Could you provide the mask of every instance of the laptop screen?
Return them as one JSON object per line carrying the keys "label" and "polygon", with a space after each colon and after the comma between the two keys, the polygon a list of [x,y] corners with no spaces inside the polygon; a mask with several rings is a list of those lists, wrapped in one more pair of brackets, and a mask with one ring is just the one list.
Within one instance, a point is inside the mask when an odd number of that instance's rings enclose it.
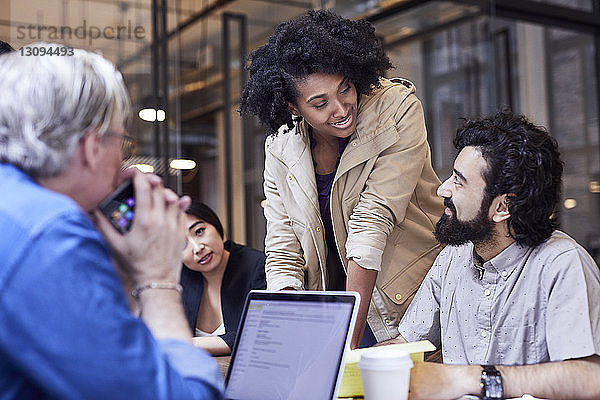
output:
{"label": "laptop screen", "polygon": [[275,399],[334,399],[341,375],[344,352],[352,333],[358,302],[358,294],[343,292],[279,292],[251,291],[247,299],[226,379],[225,398],[230,399],[256,400]]}

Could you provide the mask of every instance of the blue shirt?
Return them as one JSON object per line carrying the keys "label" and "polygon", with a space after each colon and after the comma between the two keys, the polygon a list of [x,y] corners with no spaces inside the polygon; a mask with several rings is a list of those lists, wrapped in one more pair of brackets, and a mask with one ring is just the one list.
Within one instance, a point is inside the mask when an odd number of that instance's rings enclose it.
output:
{"label": "blue shirt", "polygon": [[179,340],[156,341],[142,321],[130,314],[118,275],[110,260],[109,248],[84,212],[70,198],[43,188],[25,174],[11,165],[0,163],[0,399],[222,399],[222,385],[219,368],[207,353]]}

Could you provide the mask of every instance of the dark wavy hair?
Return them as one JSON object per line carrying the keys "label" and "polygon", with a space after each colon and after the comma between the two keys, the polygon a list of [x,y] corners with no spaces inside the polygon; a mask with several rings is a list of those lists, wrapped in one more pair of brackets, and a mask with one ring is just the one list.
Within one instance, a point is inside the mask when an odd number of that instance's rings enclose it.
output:
{"label": "dark wavy hair", "polygon": [[203,203],[198,201],[192,201],[191,205],[186,211],[187,214],[207,223],[213,225],[221,237],[224,238],[223,227],[220,220],[216,214],[210,207]]}
{"label": "dark wavy hair", "polygon": [[240,111],[244,114],[252,114],[257,116],[261,122],[269,126],[271,134],[275,134],[284,123],[293,128],[292,116],[288,110],[288,103],[296,104],[299,93],[294,82],[315,73],[337,74],[341,73],[349,78],[356,87],[358,94],[367,94],[380,85],[379,79],[392,65],[385,53],[372,25],[366,20],[351,20],[343,18],[327,10],[312,10],[299,17],[279,24],[266,43],[249,54],[249,78],[240,98]]}
{"label": "dark wavy hair", "polygon": [[467,121],[458,129],[454,144],[459,151],[468,146],[476,147],[488,164],[483,176],[486,184],[484,204],[499,195],[507,194],[507,204],[511,216],[508,220],[509,235],[519,244],[531,247],[535,247],[547,240],[559,224],[554,212],[560,198],[563,164],[561,160],[557,142],[544,127],[534,125],[523,116],[514,114],[508,110],[503,110],[490,117]]}

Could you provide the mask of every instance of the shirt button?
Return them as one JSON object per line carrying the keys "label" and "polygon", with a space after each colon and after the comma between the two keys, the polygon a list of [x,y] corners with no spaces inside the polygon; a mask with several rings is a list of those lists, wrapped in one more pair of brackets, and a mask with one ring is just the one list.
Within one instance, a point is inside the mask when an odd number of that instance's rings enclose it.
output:
{"label": "shirt button", "polygon": [[316,228],[317,233],[318,232],[322,231],[321,230],[321,229],[318,225]]}
{"label": "shirt button", "polygon": [[385,321],[385,323],[389,325],[391,321],[389,320],[391,319],[386,318]]}
{"label": "shirt button", "polygon": [[501,273],[502,278],[503,277],[506,277],[508,274],[509,273],[505,270],[504,269]]}
{"label": "shirt button", "polygon": [[352,146],[355,147],[357,146],[357,142],[352,142]]}
{"label": "shirt button", "polygon": [[398,294],[395,295],[395,297],[397,301],[401,301],[402,299],[402,295],[398,293]]}
{"label": "shirt button", "polygon": [[485,289],[484,292],[485,296],[489,296],[491,294],[491,290],[489,289]]}
{"label": "shirt button", "polygon": [[485,331],[482,331],[481,333],[481,337],[486,338],[488,335],[489,334]]}

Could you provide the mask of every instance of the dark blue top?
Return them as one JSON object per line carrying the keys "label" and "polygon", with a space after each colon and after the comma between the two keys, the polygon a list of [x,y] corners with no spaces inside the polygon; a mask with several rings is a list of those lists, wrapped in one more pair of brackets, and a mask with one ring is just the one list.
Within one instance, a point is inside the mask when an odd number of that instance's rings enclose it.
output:
{"label": "dark blue top", "polygon": [[[345,285],[344,278],[345,274],[339,260],[339,255],[334,235],[330,210],[330,198],[333,182],[341,157],[350,140],[350,136],[346,138],[338,138],[339,151],[336,163],[335,170],[329,174],[320,175],[315,172],[315,176],[317,188],[320,211],[324,226],[326,241],[329,251],[333,256],[328,256],[328,269],[335,269],[335,271],[328,271],[329,278],[328,283],[330,289],[337,290],[345,290]],[[369,347],[377,343],[373,333],[368,324],[366,324],[364,333],[360,347]],[[312,134],[312,129],[308,128],[311,150],[315,147],[316,143]]]}
{"label": "dark blue top", "polygon": [[0,398],[7,399],[220,399],[222,385],[218,366],[205,352],[179,340],[156,341],[142,321],[130,313],[120,279],[111,262],[109,248],[86,214],[70,198],[43,188],[28,176],[11,165],[0,163]]}
{"label": "dark blue top", "polygon": [[[320,211],[324,226],[326,242],[330,250],[334,250],[337,255],[337,248],[334,235],[329,205],[332,186],[333,182],[341,156],[350,140],[350,136],[346,138],[338,138],[339,150],[335,168],[333,172],[322,175],[315,172],[315,176],[317,188],[319,205]],[[311,151],[316,146],[316,142],[312,134],[312,129],[308,129],[309,133]]]}
{"label": "dark blue top", "polygon": [[[221,305],[225,330],[225,334],[219,335],[232,350],[246,297],[249,291],[253,289],[266,289],[265,268],[265,256],[264,252],[245,246],[237,244],[228,240],[225,244],[225,248],[230,254],[225,270],[221,287]],[[204,279],[201,273],[190,269],[184,265],[182,269],[181,282],[184,289],[183,294],[183,302],[185,313],[191,328],[194,332],[197,321],[197,316],[203,291]]]}

